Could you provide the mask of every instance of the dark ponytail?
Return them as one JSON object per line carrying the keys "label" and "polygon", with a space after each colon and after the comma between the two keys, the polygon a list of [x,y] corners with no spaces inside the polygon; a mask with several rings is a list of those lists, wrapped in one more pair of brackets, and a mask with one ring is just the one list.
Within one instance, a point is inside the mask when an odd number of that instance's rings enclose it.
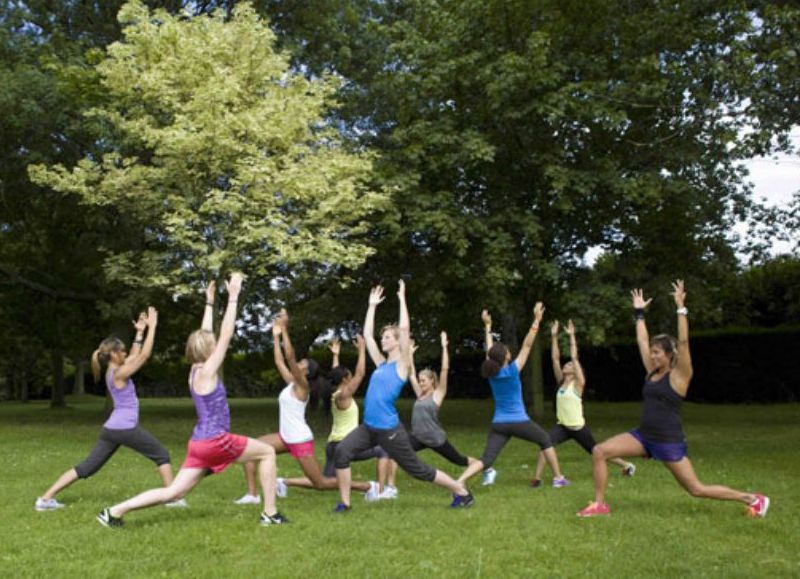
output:
{"label": "dark ponytail", "polygon": [[495,342],[488,352],[487,357],[484,361],[481,367],[481,373],[484,378],[490,378],[494,376],[498,373],[505,363],[506,355],[508,351],[507,347],[503,344],[499,342]]}
{"label": "dark ponytail", "polygon": [[320,375],[318,362],[310,358],[307,358],[307,372],[306,376],[309,387],[309,405],[313,411],[317,408],[320,399],[324,394],[327,389],[326,387],[327,381],[324,377]]}

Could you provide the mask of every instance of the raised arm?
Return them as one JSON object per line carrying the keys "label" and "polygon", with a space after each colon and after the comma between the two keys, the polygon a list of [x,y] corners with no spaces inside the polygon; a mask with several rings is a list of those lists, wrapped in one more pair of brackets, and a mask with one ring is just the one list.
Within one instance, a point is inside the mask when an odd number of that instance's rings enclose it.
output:
{"label": "raised arm", "polygon": [[208,285],[206,289],[204,312],[201,327],[204,330],[213,332],[213,314],[216,291],[216,282],[212,280]]}
{"label": "raised arm", "polygon": [[335,336],[331,341],[328,347],[332,355],[332,364],[331,368],[337,368],[340,364],[340,353],[341,343],[338,337]]}
{"label": "raised arm", "polygon": [[561,385],[563,378],[561,367],[560,351],[558,341],[559,322],[556,320],[551,325],[551,358],[554,376],[558,384]]}
{"label": "raised arm", "polygon": [[398,360],[397,371],[399,377],[404,380],[407,379],[410,373],[410,368],[409,364],[411,359],[410,319],[407,306],[405,282],[401,279],[398,284],[398,290],[397,294],[399,302],[399,337],[400,359]]}
{"label": "raised arm", "polygon": [[134,358],[140,355],[144,339],[144,333],[147,328],[147,314],[143,310],[139,315],[137,320],[132,322],[135,329],[135,338],[130,348],[128,356],[126,359]]}
{"label": "raised arm", "polygon": [[642,289],[635,289],[631,291],[632,300],[636,321],[636,337],[641,359],[645,367],[648,374],[652,371],[654,367],[650,357],[650,349],[649,338],[644,315],[645,309],[653,299],[644,300]]}
{"label": "raised arm", "polygon": [[481,314],[481,318],[484,326],[486,355],[488,358],[488,353],[491,348],[493,344],[492,327],[492,319],[490,314],[487,309],[483,309]]}
{"label": "raised arm", "polygon": [[581,395],[585,384],[585,377],[578,356],[578,350],[576,338],[576,332],[575,327],[571,319],[567,323],[566,331],[569,336],[570,346],[570,353],[575,379],[575,387]]}
{"label": "raised arm", "polygon": [[676,364],[672,373],[671,382],[673,386],[681,395],[685,396],[689,386],[693,373],[689,343],[688,312],[685,306],[685,298],[686,294],[683,281],[679,279],[672,284],[674,298],[677,309],[678,340],[677,351],[677,359]]}
{"label": "raised arm", "polygon": [[422,393],[417,377],[417,373],[414,360],[414,355],[418,348],[414,340],[411,340],[411,343],[409,359],[409,381],[414,391],[416,397],[418,398]]}
{"label": "raised arm", "polygon": [[[148,315],[141,314],[137,323],[144,321],[147,328],[147,333],[140,351],[135,351],[132,346],[131,353],[122,365],[114,374],[114,384],[116,388],[124,388],[126,384],[127,379],[138,371],[150,357],[152,353],[157,323],[157,310],[152,306],[148,308]],[[137,337],[139,334],[139,327],[137,324]]]}
{"label": "raised arm", "polygon": [[283,334],[285,315],[283,309],[280,314],[275,318],[272,326],[274,362],[283,382],[286,384],[292,383],[294,378],[292,373],[286,363],[284,358],[284,354],[281,348],[281,338]]}
{"label": "raised arm", "polygon": [[524,340],[515,362],[518,370],[521,371],[526,363],[535,340],[545,309],[542,302],[536,302],[534,309],[534,320]]}
{"label": "raised arm", "polygon": [[379,285],[372,288],[369,298],[369,303],[364,325],[364,336],[367,349],[374,364],[378,367],[385,362],[385,357],[383,356],[374,336],[374,327],[375,313],[378,305],[385,299],[383,295],[383,287]]}
{"label": "raised arm", "polygon": [[449,364],[448,339],[446,332],[442,331],[440,336],[442,351],[442,357],[441,366],[438,384],[433,394],[434,402],[440,407],[447,395],[448,382]]}
{"label": "raised arm", "polygon": [[[352,398],[362,382],[366,372],[366,345],[363,336],[357,335],[355,343],[358,350],[358,359],[355,371],[348,382],[339,389],[339,393],[336,397],[337,407],[341,408],[340,403],[347,401]],[[344,405],[345,409],[349,405]]]}
{"label": "raised arm", "polygon": [[282,311],[283,319],[282,325],[283,331],[283,348],[294,382],[295,388],[299,390],[300,397],[308,397],[309,385],[306,376],[306,374],[298,364],[295,352],[289,336],[289,318],[285,311]]}
{"label": "raised arm", "polygon": [[226,287],[228,295],[228,302],[220,328],[220,332],[214,350],[198,372],[195,384],[195,389],[200,395],[213,391],[215,386],[217,373],[223,362],[235,330],[238,300],[243,280],[242,273],[234,273],[226,283]]}

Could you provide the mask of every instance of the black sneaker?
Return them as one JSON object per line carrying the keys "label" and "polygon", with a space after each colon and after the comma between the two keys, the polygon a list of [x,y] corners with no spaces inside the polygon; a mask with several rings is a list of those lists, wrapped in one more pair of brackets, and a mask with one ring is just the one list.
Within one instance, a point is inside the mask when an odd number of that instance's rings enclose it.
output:
{"label": "black sneaker", "polygon": [[335,514],[345,513],[351,511],[351,507],[350,505],[346,505],[343,503],[338,503],[334,509],[331,511]]}
{"label": "black sneaker", "polygon": [[468,494],[463,496],[458,495],[454,495],[453,499],[450,505],[451,508],[467,508],[473,506],[474,502],[474,498],[472,494],[468,492]]}
{"label": "black sneaker", "polygon": [[278,512],[271,516],[266,514],[267,513],[262,513],[259,522],[262,526],[268,526],[273,525],[286,524],[290,521],[284,516]]}
{"label": "black sneaker", "polygon": [[97,515],[96,520],[101,524],[106,527],[113,528],[118,528],[124,525],[123,519],[120,517],[115,517],[111,515],[109,508],[105,508]]}

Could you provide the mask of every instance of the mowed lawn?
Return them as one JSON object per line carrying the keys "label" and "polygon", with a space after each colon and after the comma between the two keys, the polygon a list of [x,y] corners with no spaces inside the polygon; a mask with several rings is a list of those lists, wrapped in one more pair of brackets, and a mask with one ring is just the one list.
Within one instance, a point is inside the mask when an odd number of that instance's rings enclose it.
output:
{"label": "mowed lawn", "polygon": [[[93,519],[99,510],[159,483],[151,462],[124,448],[94,478],[78,482],[57,497],[68,506],[56,512],[34,512],[33,501],[65,470],[77,464],[90,451],[103,419],[102,398],[69,399],[69,409],[52,410],[44,403],[0,403],[1,478],[0,572],[3,576],[328,577],[642,577],[651,576],[800,577],[800,405],[755,406],[685,405],[684,416],[691,457],[701,480],[768,494],[773,501],[767,519],[749,519],[742,504],[694,499],[684,492],[660,463],[637,460],[637,476],[627,480],[613,467],[608,498],[614,514],[609,518],[582,520],[574,514],[592,498],[591,461],[576,444],[568,441],[557,448],[563,471],[574,483],[565,489],[528,487],[536,459],[535,447],[517,440],[509,443],[495,466],[500,473],[494,487],[482,487],[478,477],[471,484],[477,503],[469,510],[449,510],[449,494],[437,487],[399,475],[400,499],[369,504],[355,494],[352,513],[331,515],[337,494],[293,489],[278,505],[292,525],[263,528],[258,525],[259,506],[239,507],[231,502],[244,492],[242,470],[236,466],[206,480],[188,497],[189,509],[153,508],[128,514],[124,530],[104,529]],[[185,444],[195,420],[190,399],[142,400],[141,423],[167,445],[177,469],[185,455]],[[441,415],[453,444],[476,457],[482,450],[492,410],[492,401],[447,401]],[[275,400],[231,400],[233,431],[254,436],[278,429]],[[598,440],[636,426],[639,404],[589,404],[585,410]],[[312,420],[318,437],[317,454],[323,461],[328,424],[324,417]],[[279,456],[280,476],[300,474],[290,455]],[[460,471],[427,450],[421,456],[450,474]],[[361,478],[374,478],[374,463],[357,463],[353,473]],[[400,403],[407,419],[409,401]]]}

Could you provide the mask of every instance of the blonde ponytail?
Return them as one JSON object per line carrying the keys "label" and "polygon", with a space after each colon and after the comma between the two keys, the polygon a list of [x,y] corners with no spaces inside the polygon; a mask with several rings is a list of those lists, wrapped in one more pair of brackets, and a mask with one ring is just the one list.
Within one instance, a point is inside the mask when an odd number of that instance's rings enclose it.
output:
{"label": "blonde ponytail", "polygon": [[118,338],[114,337],[110,337],[103,340],[94,352],[92,356],[91,364],[92,372],[95,382],[99,381],[103,373],[106,369],[112,353],[125,349],[124,343]]}

